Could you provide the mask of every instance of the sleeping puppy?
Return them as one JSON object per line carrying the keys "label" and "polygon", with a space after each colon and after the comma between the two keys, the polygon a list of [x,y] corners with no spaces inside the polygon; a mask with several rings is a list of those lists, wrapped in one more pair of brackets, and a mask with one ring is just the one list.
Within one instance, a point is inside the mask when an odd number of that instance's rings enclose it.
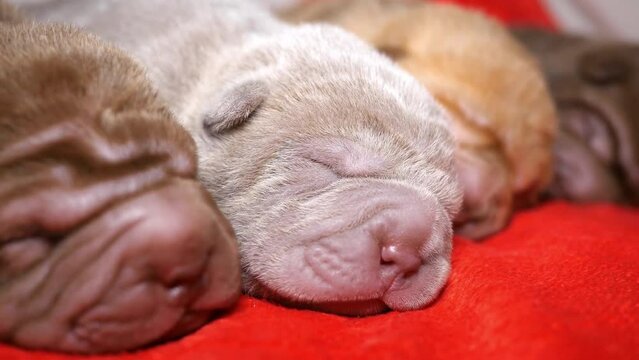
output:
{"label": "sleeping puppy", "polygon": [[41,18],[73,21],[123,46],[146,65],[161,93],[198,143],[200,158],[200,177],[238,233],[245,288],[248,293],[295,306],[353,315],[373,314],[389,309],[406,310],[422,308],[435,298],[449,277],[452,221],[461,202],[453,166],[453,150],[446,117],[430,95],[414,79],[353,36],[332,26],[289,26],[277,20],[268,13],[246,1],[194,0],[145,0],[92,2],[71,0],[26,8]]}
{"label": "sleeping puppy", "polygon": [[421,1],[377,0],[365,0],[339,1],[333,0],[304,5],[289,11],[283,17],[293,22],[308,21],[322,21],[337,24],[366,40],[393,59],[425,85],[453,118],[452,132],[456,143],[456,164],[464,192],[464,207],[456,221],[456,231],[475,240],[492,234],[505,226],[514,208],[534,203],[551,178],[552,162],[551,150],[555,134],[556,118],[552,102],[541,73],[533,59],[502,26],[482,14],[448,5],[425,4]]}
{"label": "sleeping puppy", "polygon": [[[233,232],[208,194],[196,180],[196,147],[186,131],[179,126],[157,98],[140,68],[121,52],[99,40],[70,27],[61,25],[9,24],[0,22],[0,214],[0,337],[2,341],[30,348],[86,353],[123,351],[184,334],[202,325],[214,311],[230,306],[238,297],[240,289],[239,261]],[[5,12],[7,5],[0,2],[0,19],[16,19],[14,12]]]}
{"label": "sleeping puppy", "polygon": [[609,201],[634,204],[639,204],[639,46],[551,33],[533,29],[518,29],[515,33],[538,57],[544,69],[559,109],[561,129],[559,140],[556,147],[556,174],[550,190],[550,196],[585,202],[596,201]]}

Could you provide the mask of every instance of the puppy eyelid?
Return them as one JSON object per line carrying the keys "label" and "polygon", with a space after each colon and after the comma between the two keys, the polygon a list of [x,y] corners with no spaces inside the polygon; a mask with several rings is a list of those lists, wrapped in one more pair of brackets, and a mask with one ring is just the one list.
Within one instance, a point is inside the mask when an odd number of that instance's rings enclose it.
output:
{"label": "puppy eyelid", "polygon": [[319,159],[314,157],[308,156],[307,159],[311,162],[319,165],[330,171],[335,175],[341,178],[346,177],[350,177],[339,170],[335,165],[330,163],[326,161],[323,161]]}
{"label": "puppy eyelid", "polygon": [[353,178],[364,177],[375,177],[381,175],[386,167],[386,163],[384,159],[373,151],[366,148],[352,140],[336,138],[316,140],[309,144],[305,144],[300,154],[305,158],[313,162],[320,164],[341,177]]}

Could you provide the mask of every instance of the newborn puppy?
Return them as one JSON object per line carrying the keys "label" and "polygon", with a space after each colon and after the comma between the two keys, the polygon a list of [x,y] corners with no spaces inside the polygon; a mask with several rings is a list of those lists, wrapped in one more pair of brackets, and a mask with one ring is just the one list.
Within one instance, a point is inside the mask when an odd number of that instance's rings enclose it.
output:
{"label": "newborn puppy", "polygon": [[352,315],[373,314],[387,309],[406,310],[422,308],[434,299],[446,282],[450,266],[452,221],[461,201],[455,178],[452,145],[447,126],[448,119],[430,96],[415,80],[362,42],[335,27],[310,25],[294,27],[278,21],[247,1],[174,0],[148,0],[91,2],[74,0],[27,8],[44,18],[73,21],[124,46],[147,66],[158,88],[199,144],[200,176],[234,226],[238,236],[246,292],[296,306]]}
{"label": "newborn puppy", "polygon": [[[25,347],[70,352],[92,353],[122,351],[182,335],[202,325],[214,311],[230,306],[239,295],[240,283],[238,255],[232,230],[202,186],[195,180],[197,162],[194,143],[157,98],[140,68],[121,52],[97,39],[67,26],[0,23],[0,216],[0,340]],[[15,18],[0,1],[0,19]]]}
{"label": "newborn puppy", "polygon": [[578,201],[610,201],[635,204],[639,202],[639,46],[551,33],[533,29],[518,29],[515,33],[538,56],[548,79],[559,110],[561,129],[560,136],[555,151],[556,160],[555,177],[550,190],[550,196]]}
{"label": "newborn puppy", "polygon": [[456,165],[464,191],[464,207],[455,222],[459,233],[475,239],[492,234],[505,226],[514,208],[534,203],[551,178],[552,162],[552,144],[555,136],[556,118],[552,102],[541,73],[533,59],[502,26],[495,21],[479,13],[448,5],[425,4],[421,1],[355,0],[351,1],[323,1],[301,6],[283,15],[289,21],[323,21],[337,24],[361,37],[392,58],[425,85],[448,111],[453,120],[452,132],[456,143]]}

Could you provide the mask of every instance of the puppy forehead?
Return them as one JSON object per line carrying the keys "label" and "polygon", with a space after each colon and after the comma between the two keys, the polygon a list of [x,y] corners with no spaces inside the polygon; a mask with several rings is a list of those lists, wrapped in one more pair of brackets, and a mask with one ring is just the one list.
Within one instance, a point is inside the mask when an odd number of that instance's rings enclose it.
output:
{"label": "puppy forehead", "polygon": [[377,109],[373,106],[367,108],[359,106],[349,108],[347,104],[343,107],[337,106],[333,109],[318,107],[316,112],[306,112],[290,116],[288,121],[283,121],[280,133],[286,133],[286,137],[293,143],[298,142],[313,149],[336,154],[347,155],[351,157],[362,156],[378,156],[386,157],[391,156],[402,160],[415,150],[419,152],[444,146],[451,146],[445,114],[437,111],[416,113],[414,109],[407,111],[382,106]]}
{"label": "puppy forehead", "polygon": [[310,139],[300,148],[301,155],[308,158],[316,161],[334,163],[340,163],[353,172],[359,172],[366,168],[367,171],[376,170],[380,171],[388,167],[388,161],[376,150],[359,141],[337,136],[324,136]]}
{"label": "puppy forehead", "polygon": [[406,132],[408,136],[421,136],[421,130],[437,127],[446,128],[449,124],[449,117],[428,91],[416,83],[398,81],[388,74],[371,73],[329,74],[320,82],[309,84],[297,84],[285,87],[288,92],[281,92],[267,101],[279,112],[279,116],[288,119],[292,126],[317,127],[324,129],[332,128],[334,132],[365,132],[370,131],[375,133],[392,132]]}

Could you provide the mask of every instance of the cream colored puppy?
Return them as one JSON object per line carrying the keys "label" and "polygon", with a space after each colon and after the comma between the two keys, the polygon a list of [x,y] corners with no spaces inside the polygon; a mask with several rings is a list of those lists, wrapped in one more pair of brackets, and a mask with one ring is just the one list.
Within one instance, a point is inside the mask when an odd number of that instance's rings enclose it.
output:
{"label": "cream colored puppy", "polygon": [[456,143],[456,162],[464,193],[464,207],[456,221],[459,232],[473,238],[480,238],[504,228],[515,206],[532,204],[550,181],[552,166],[552,146],[556,129],[556,115],[540,70],[534,60],[500,24],[479,13],[449,5],[439,5],[397,0],[346,0],[308,3],[283,15],[290,21],[323,21],[337,24],[361,37],[388,55],[425,85],[453,117],[453,133]]}
{"label": "cream colored puppy", "polygon": [[370,314],[388,309],[405,310],[422,308],[435,298],[446,281],[450,266],[452,220],[461,204],[454,168],[453,145],[448,130],[449,119],[419,83],[359,39],[335,27],[314,25],[290,26],[275,19],[272,15],[245,1],[186,0],[82,1],[69,0],[25,8],[43,18],[74,22],[119,44],[143,62],[166,100],[197,141],[200,155],[200,176],[237,232],[244,272],[244,289],[249,293],[293,305],[347,314]]}

